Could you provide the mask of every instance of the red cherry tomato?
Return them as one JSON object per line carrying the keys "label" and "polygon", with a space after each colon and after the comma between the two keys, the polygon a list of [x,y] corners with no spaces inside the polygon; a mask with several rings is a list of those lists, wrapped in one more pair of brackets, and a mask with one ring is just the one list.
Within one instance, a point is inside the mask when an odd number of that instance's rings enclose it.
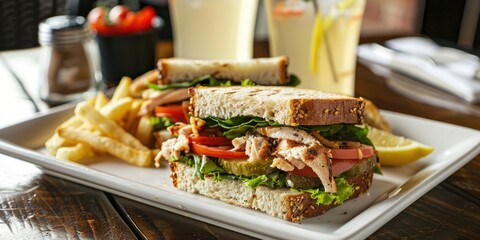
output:
{"label": "red cherry tomato", "polygon": [[87,19],[90,24],[94,24],[101,20],[102,22],[105,15],[105,9],[102,7],[97,7],[93,9],[88,13]]}
{"label": "red cherry tomato", "polygon": [[105,9],[101,7],[96,7],[90,11],[87,17],[88,22],[90,25],[91,29],[98,32],[102,25],[105,25],[104,16],[105,18]]}
{"label": "red cherry tomato", "polygon": [[220,146],[231,145],[232,143],[233,142],[229,139],[225,137],[219,136],[200,136],[196,137],[188,137],[189,141],[194,143],[211,146]]}
{"label": "red cherry tomato", "polygon": [[137,13],[135,21],[136,31],[141,32],[141,31],[145,31],[151,28],[152,26],[152,21],[156,15],[156,12],[154,8],[150,6],[146,6]]}
{"label": "red cherry tomato", "polygon": [[118,5],[114,7],[113,7],[108,14],[108,18],[111,25],[119,25],[126,19],[127,15],[130,11],[128,7],[122,5]]}
{"label": "red cherry tomato", "polygon": [[190,143],[190,147],[192,152],[196,154],[210,156],[210,157],[214,157],[230,159],[245,159],[249,157],[245,154],[245,151],[231,151],[227,149],[231,149],[231,146],[223,147],[225,146],[220,146],[212,147],[195,143]]}

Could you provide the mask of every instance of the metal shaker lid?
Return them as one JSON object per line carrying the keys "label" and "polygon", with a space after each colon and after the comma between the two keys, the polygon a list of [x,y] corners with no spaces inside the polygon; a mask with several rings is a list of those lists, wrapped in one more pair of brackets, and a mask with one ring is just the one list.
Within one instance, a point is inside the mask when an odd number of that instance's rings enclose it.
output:
{"label": "metal shaker lid", "polygon": [[90,29],[84,17],[80,16],[63,15],[51,17],[43,21],[39,25],[39,30],[38,35],[40,44],[45,45],[66,45],[84,42],[90,38],[91,38],[91,34]]}

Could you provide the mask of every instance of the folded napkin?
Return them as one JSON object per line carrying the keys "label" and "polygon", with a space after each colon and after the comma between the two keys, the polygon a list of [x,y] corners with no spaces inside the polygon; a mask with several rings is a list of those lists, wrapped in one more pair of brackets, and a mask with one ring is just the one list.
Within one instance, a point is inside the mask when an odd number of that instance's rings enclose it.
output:
{"label": "folded napkin", "polygon": [[423,41],[408,41],[404,39],[390,40],[387,46],[392,46],[395,50],[390,49],[374,43],[360,45],[357,52],[359,60],[369,64],[380,65],[387,68],[391,71],[408,77],[414,80],[418,81],[459,97],[471,103],[480,103],[480,80],[474,78],[479,64],[477,57],[455,49],[440,47],[433,42]]}

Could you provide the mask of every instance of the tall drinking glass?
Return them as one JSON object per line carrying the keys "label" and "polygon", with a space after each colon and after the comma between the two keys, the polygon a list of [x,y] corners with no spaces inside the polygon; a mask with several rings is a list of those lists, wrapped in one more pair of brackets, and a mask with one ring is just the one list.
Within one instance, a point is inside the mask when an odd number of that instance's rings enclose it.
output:
{"label": "tall drinking glass", "polygon": [[169,0],[169,5],[173,29],[174,47],[174,53],[175,57],[194,59],[221,59],[244,60],[252,58],[255,22],[258,4],[258,0]]}
{"label": "tall drinking glass", "polygon": [[273,55],[285,55],[289,57],[289,68],[291,72],[297,74],[302,81],[299,87],[331,92],[353,96],[356,60],[356,54],[364,8],[365,0],[265,0],[269,27],[269,34],[270,50]]}

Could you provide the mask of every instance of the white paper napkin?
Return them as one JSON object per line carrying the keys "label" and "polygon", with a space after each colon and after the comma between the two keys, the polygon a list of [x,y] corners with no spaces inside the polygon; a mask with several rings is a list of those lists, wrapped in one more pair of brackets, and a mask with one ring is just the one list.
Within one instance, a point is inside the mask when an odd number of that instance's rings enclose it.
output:
{"label": "white paper napkin", "polygon": [[[474,69],[467,64],[472,64],[472,59],[465,60],[466,64],[459,61],[453,61],[446,63],[439,64],[424,56],[432,56],[439,48],[431,45],[409,45],[405,47],[396,41],[397,47],[399,45],[404,48],[402,52],[391,50],[377,44],[364,44],[359,46],[357,54],[360,60],[371,64],[377,64],[386,67],[397,74],[401,74],[410,78],[429,85],[459,97],[471,103],[480,103],[480,81],[473,78],[472,70],[468,73],[458,74],[450,69],[458,69],[455,71],[460,71],[458,66],[468,69]],[[417,49],[419,53],[415,54],[405,53],[408,47],[410,52]]]}

